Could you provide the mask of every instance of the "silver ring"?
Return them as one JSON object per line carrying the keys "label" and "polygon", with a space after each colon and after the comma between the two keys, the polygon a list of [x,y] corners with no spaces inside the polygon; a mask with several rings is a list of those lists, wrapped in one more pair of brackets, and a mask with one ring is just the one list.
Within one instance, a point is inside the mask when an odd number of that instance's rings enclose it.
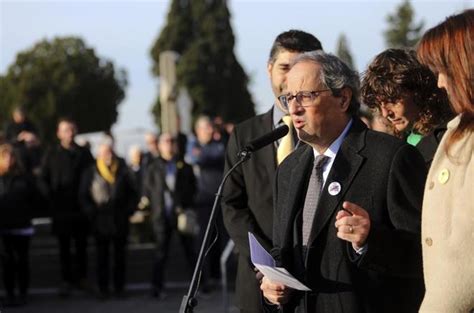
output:
{"label": "silver ring", "polygon": [[353,229],[352,225],[349,225],[349,233],[353,233]]}

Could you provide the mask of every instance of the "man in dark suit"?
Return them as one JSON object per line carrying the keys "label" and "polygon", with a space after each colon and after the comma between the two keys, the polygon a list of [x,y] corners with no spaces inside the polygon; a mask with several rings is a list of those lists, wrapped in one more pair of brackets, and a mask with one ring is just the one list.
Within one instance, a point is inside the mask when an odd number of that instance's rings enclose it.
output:
{"label": "man in dark suit", "polygon": [[310,288],[310,292],[297,292],[264,276],[261,287],[267,301],[280,306],[284,312],[327,313],[362,313],[417,312],[423,295],[420,235],[421,204],[426,171],[423,159],[415,148],[391,136],[369,130],[355,115],[358,109],[359,77],[337,57],[321,52],[309,52],[296,58],[287,77],[287,94],[279,98],[289,110],[300,140],[308,144],[301,146],[283,162],[277,171],[274,198],[273,254],[278,263]]}
{"label": "man in dark suit", "polygon": [[[155,236],[155,257],[153,266],[152,283],[153,288],[152,295],[157,298],[161,298],[164,285],[164,276],[166,263],[170,246],[171,236],[177,229],[177,217],[181,210],[193,208],[196,192],[196,180],[191,166],[178,158],[176,140],[170,133],[162,133],[158,139],[158,145],[160,156],[152,161],[145,174],[143,189],[144,195],[150,200],[153,228]],[[191,270],[192,270],[196,259],[192,234],[179,233],[180,240],[182,244]]]}
{"label": "man in dark suit", "polygon": [[[236,285],[238,307],[244,312],[252,313],[261,312],[262,308],[262,301],[258,281],[255,277],[254,268],[250,261],[250,255],[247,232],[252,232],[269,250],[272,246],[272,223],[273,217],[272,194],[272,186],[277,164],[277,152],[279,143],[266,147],[254,153],[251,159],[233,172],[225,186],[222,204],[224,222],[230,236],[237,246],[239,256],[238,261],[238,271]],[[322,49],[321,44],[313,35],[297,30],[290,30],[277,36],[272,46],[267,68],[276,102],[269,111],[245,121],[236,127],[230,137],[226,153],[226,171],[238,161],[237,153],[251,140],[260,136],[283,124],[282,118],[287,114],[279,105],[278,98],[282,93],[286,85],[285,76],[289,68],[290,61],[297,55],[302,52]],[[288,137],[296,137],[295,133],[291,132]]]}
{"label": "man in dark suit", "polygon": [[[73,284],[78,284],[82,288],[89,288],[87,281],[87,238],[89,231],[89,225],[87,217],[80,207],[78,194],[82,177],[86,170],[93,162],[93,158],[89,150],[76,144],[74,140],[77,130],[75,122],[65,118],[58,121],[57,134],[60,143],[47,151],[44,157],[41,170],[41,177],[48,194],[51,203],[52,227],[53,233],[58,237],[62,282],[59,292],[61,296],[69,296]],[[74,259],[72,255],[72,244],[74,240],[76,252]],[[72,264],[78,263],[77,271]]]}

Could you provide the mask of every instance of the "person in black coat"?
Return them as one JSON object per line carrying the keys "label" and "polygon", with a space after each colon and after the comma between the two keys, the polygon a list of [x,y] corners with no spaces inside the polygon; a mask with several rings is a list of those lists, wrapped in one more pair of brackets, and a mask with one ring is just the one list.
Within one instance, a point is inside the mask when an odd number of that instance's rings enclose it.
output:
{"label": "person in black coat", "polygon": [[89,219],[92,233],[95,237],[97,252],[97,281],[101,298],[106,298],[109,294],[109,280],[110,264],[109,249],[113,246],[113,280],[115,295],[123,296],[125,284],[126,260],[126,246],[129,229],[129,218],[135,210],[138,200],[137,193],[129,170],[124,160],[116,156],[113,150],[113,142],[110,138],[106,138],[99,144],[96,164],[88,168],[82,179],[79,196],[80,196],[82,210],[86,213]]}
{"label": "person in black coat", "polygon": [[[225,226],[238,251],[238,270],[236,282],[237,304],[241,312],[256,313],[262,310],[262,301],[258,281],[255,277],[254,267],[250,261],[250,251],[248,241],[248,232],[252,232],[268,250],[272,247],[272,233],[273,219],[272,190],[274,175],[278,164],[277,159],[277,152],[280,141],[254,152],[251,158],[233,172],[224,187],[222,209]],[[271,50],[267,66],[270,79],[275,98],[274,104],[268,112],[249,119],[237,125],[231,135],[226,149],[225,173],[239,160],[237,154],[248,142],[265,134],[277,127],[283,125],[282,117],[286,114],[279,103],[277,98],[284,90],[286,83],[285,78],[290,60],[301,52],[322,49],[321,43],[313,35],[297,30],[292,30],[282,33],[276,38]],[[290,132],[294,142],[297,142],[296,133]]]}
{"label": "person in black coat", "polygon": [[31,134],[38,136],[39,134],[36,126],[28,119],[26,110],[23,106],[19,106],[14,109],[12,113],[12,121],[6,125],[5,132],[6,137],[9,142],[12,143],[23,141],[25,136],[29,136]]}
{"label": "person in black coat", "polygon": [[[4,306],[10,306],[26,303],[27,292],[29,284],[30,271],[29,266],[29,249],[30,239],[34,232],[31,221],[34,213],[33,211],[43,200],[39,192],[35,178],[23,169],[12,145],[8,144],[0,144],[0,232],[2,239],[3,251],[0,251],[3,268],[3,277],[7,298]],[[18,299],[15,290],[17,283],[19,288]]]}
{"label": "person in black coat", "polygon": [[329,313],[374,313],[417,312],[424,293],[420,237],[421,208],[426,172],[423,158],[415,148],[391,136],[369,130],[357,117],[359,84],[358,75],[337,57],[321,52],[309,52],[295,58],[287,77],[288,92],[280,98],[288,108],[300,139],[307,144],[300,147],[287,158],[277,170],[274,197],[273,255],[278,265],[284,267],[312,291],[295,291],[264,276],[261,287],[268,302],[281,306],[282,312]]}
{"label": "person in black coat", "polygon": [[[212,120],[207,116],[202,115],[198,117],[195,123],[195,132],[196,136],[189,141],[187,155],[186,157],[193,166],[197,181],[196,205],[201,231],[199,238],[202,242],[209,221],[216,193],[223,176],[225,151],[225,146],[222,141],[218,141],[213,138],[214,132],[214,128]],[[218,280],[220,277],[220,260],[221,254],[228,240],[228,236],[223,225],[222,212],[218,210],[215,217],[216,229],[213,226],[211,234],[216,239],[212,249],[210,250],[203,268],[204,290],[213,287],[211,283],[211,279]],[[217,230],[215,234],[213,233],[215,229]]]}
{"label": "person in black coat", "polygon": [[26,110],[24,107],[19,106],[14,109],[12,113],[12,121],[6,125],[5,132],[6,138],[9,143],[13,144],[18,153],[21,162],[26,171],[38,174],[41,163],[42,153],[41,142],[38,130],[34,123],[28,118]]}
{"label": "person in black coat", "polygon": [[[75,122],[68,119],[61,119],[58,124],[57,135],[60,143],[52,147],[45,153],[41,170],[41,177],[45,191],[49,197],[52,220],[52,230],[58,239],[60,259],[62,284],[59,291],[61,296],[66,296],[70,293],[72,285],[76,283],[86,287],[87,267],[87,237],[89,233],[89,225],[86,215],[81,211],[78,199],[79,186],[83,173],[93,163],[93,158],[89,150],[78,145],[73,141],[77,131]],[[73,262],[71,250],[71,244],[74,240],[76,252]],[[74,263],[78,265],[77,269],[72,268]]]}
{"label": "person in black coat", "polygon": [[158,135],[153,132],[149,132],[145,134],[145,142],[147,147],[146,151],[142,154],[141,163],[140,165],[146,170],[147,168],[152,162],[155,158],[159,157],[158,140]]}
{"label": "person in black coat", "polygon": [[168,133],[162,133],[159,138],[159,143],[160,157],[155,159],[150,165],[145,175],[144,186],[144,196],[149,199],[152,217],[152,221],[155,238],[155,255],[152,278],[153,296],[160,297],[162,293],[164,285],[164,276],[167,258],[170,246],[171,237],[174,232],[178,234],[186,256],[190,269],[194,269],[194,264],[196,260],[196,255],[194,247],[194,234],[190,233],[184,233],[177,230],[177,221],[178,215],[186,210],[194,209],[195,204],[194,200],[196,193],[196,180],[191,166],[183,161],[178,159],[176,141],[174,137]]}

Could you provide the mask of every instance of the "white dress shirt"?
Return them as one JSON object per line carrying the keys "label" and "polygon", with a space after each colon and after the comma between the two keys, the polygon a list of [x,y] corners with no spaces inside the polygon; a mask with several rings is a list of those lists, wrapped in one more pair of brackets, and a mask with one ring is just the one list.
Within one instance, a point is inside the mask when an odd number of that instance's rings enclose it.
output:
{"label": "white dress shirt", "polygon": [[[323,153],[325,156],[329,157],[329,159],[326,163],[323,168],[323,187],[321,188],[324,188],[328,175],[331,169],[334,162],[336,156],[344,139],[346,136],[353,122],[352,118],[347,124],[343,131],[342,132],[336,140],[332,142],[328,149]],[[320,155],[321,155],[317,150],[313,148],[314,156],[315,158]]]}

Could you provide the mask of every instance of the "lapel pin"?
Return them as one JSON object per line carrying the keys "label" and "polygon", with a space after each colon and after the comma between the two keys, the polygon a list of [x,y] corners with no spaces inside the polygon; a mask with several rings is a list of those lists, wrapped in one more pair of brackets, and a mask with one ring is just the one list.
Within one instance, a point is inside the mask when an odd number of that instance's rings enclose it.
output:
{"label": "lapel pin", "polygon": [[339,194],[341,190],[341,186],[339,182],[331,182],[328,187],[328,193],[333,196],[337,195]]}
{"label": "lapel pin", "polygon": [[446,169],[442,169],[438,176],[438,179],[441,184],[446,184],[449,179],[450,175],[450,174],[449,170],[445,168]]}

